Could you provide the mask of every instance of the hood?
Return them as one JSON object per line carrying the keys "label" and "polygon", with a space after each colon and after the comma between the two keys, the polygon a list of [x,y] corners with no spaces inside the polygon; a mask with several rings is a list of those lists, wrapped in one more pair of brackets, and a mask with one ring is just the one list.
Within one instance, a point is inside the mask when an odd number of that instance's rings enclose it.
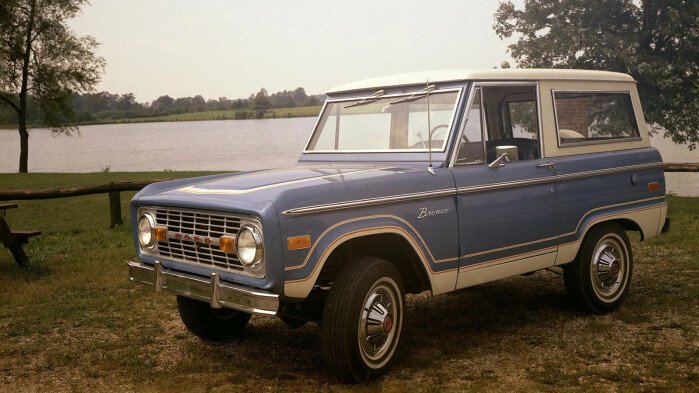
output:
{"label": "hood", "polygon": [[135,197],[139,204],[151,204],[188,207],[212,210],[241,211],[252,212],[255,205],[268,201],[273,202],[280,212],[290,208],[407,193],[430,191],[453,186],[453,178],[448,170],[439,170],[437,176],[428,175],[425,164],[392,166],[391,164],[349,165],[344,163],[315,166],[302,166],[285,169],[278,169],[230,174],[180,180],[153,184],[145,189]]}

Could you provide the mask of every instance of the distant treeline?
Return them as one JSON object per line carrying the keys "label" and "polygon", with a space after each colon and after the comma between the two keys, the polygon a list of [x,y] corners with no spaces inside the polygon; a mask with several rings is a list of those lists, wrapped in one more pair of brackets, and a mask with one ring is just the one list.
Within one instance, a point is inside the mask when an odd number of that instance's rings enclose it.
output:
{"label": "distant treeline", "polygon": [[[205,99],[200,95],[189,97],[173,98],[168,95],[162,96],[150,102],[138,103],[132,93],[119,95],[106,92],[74,94],[72,102],[76,122],[80,124],[100,123],[137,118],[146,118],[178,114],[197,112],[229,110],[233,112],[233,118],[237,119],[256,118],[262,118],[268,110],[276,108],[287,108],[320,105],[325,99],[325,95],[307,95],[304,88],[300,87],[291,91],[286,90],[270,94],[264,88],[246,98],[230,99],[226,97],[220,97],[216,99]],[[28,110],[28,123],[35,126],[41,126],[41,114],[38,110],[39,105],[31,105],[31,98]],[[16,113],[0,105],[0,124],[17,124]]]}

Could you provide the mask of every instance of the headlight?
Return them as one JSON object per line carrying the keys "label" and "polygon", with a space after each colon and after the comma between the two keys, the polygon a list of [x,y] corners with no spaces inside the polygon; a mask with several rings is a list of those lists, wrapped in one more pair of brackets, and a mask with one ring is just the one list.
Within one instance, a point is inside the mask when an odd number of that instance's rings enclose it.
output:
{"label": "headlight", "polygon": [[263,248],[261,235],[257,228],[250,225],[244,225],[238,233],[236,243],[238,259],[247,267],[253,267],[261,261],[263,256]]}
{"label": "headlight", "polygon": [[151,249],[154,247],[156,240],[153,234],[153,230],[155,226],[155,220],[152,214],[148,213],[144,213],[139,220],[138,225],[138,234],[139,242],[142,247],[147,249]]}

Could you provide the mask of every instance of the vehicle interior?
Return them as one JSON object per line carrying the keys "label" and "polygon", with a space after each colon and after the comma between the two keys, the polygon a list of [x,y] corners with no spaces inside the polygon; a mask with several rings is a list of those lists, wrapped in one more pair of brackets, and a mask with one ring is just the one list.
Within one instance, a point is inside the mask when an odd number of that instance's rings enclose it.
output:
{"label": "vehicle interior", "polygon": [[538,112],[537,104],[536,85],[521,85],[501,86],[478,86],[474,91],[475,96],[470,107],[461,140],[455,164],[460,165],[489,163],[498,158],[500,150],[507,152],[509,161],[516,161],[540,158]]}

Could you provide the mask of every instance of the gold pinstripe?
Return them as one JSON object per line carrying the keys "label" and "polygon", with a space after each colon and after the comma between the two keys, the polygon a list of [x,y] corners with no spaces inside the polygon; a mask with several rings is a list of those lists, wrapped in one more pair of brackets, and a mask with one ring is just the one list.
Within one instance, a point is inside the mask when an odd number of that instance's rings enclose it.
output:
{"label": "gold pinstripe", "polygon": [[[413,247],[419,254],[421,261],[429,270],[433,274],[441,274],[453,271],[458,270],[458,267],[441,271],[434,271],[427,260],[425,255],[420,247],[418,247],[415,241],[409,233],[402,228],[397,226],[380,226],[378,227],[366,228],[345,233],[331,242],[320,257],[318,261],[324,261],[330,252],[334,251],[336,244],[342,243],[346,239],[350,239],[358,236],[353,235],[365,234],[386,233],[397,233],[403,235],[405,239],[409,241]],[[321,266],[321,263],[317,263],[311,273],[306,278],[291,280],[285,280],[285,283],[297,283],[306,281],[315,275],[316,270]]]}
{"label": "gold pinstripe", "polygon": [[[312,246],[302,264],[285,268],[286,271],[301,269],[307,264],[313,252],[320,241],[330,231],[340,226],[348,223],[376,218],[387,218],[396,220],[408,226],[418,237],[420,241],[427,251],[433,263],[442,263],[457,260],[459,257],[456,257],[436,260],[425,241],[416,229],[407,221],[399,217],[392,215],[372,215],[367,216],[357,217],[339,222],[331,226],[321,233]],[[376,227],[366,228],[364,229],[371,229]]]}
{"label": "gold pinstripe", "polygon": [[[654,197],[645,199],[599,207],[588,211],[580,220],[575,231],[553,237],[503,247],[465,255],[458,257],[435,260],[433,254],[420,234],[410,223],[399,217],[391,215],[373,215],[353,218],[339,222],[327,228],[316,240],[301,265],[286,267],[285,271],[297,270],[306,266],[312,254],[322,238],[330,231],[340,226],[348,223],[376,218],[388,218],[397,220],[405,224],[416,234],[427,251],[433,263],[441,263],[484,254],[525,246],[551,240],[572,234],[576,234],[582,223],[589,214],[599,210],[655,200],[664,199],[664,197]],[[357,233],[374,233],[383,228],[396,230],[405,237],[419,254],[424,265],[426,265],[432,274],[439,274],[459,269],[457,268],[436,272],[432,269],[426,256],[410,233],[397,226],[378,226],[349,232],[335,239],[324,251],[310,275],[303,279],[291,280],[285,280],[285,282],[292,283],[302,282],[310,279],[326,257],[329,250],[339,241]],[[512,261],[538,253],[545,254],[547,250],[553,250],[563,246],[581,242],[582,236],[575,241],[555,246],[531,251],[462,267],[460,271],[469,271]],[[602,219],[634,212],[658,208],[667,204],[660,205],[607,214],[594,219],[585,226],[585,231],[593,224]]]}

